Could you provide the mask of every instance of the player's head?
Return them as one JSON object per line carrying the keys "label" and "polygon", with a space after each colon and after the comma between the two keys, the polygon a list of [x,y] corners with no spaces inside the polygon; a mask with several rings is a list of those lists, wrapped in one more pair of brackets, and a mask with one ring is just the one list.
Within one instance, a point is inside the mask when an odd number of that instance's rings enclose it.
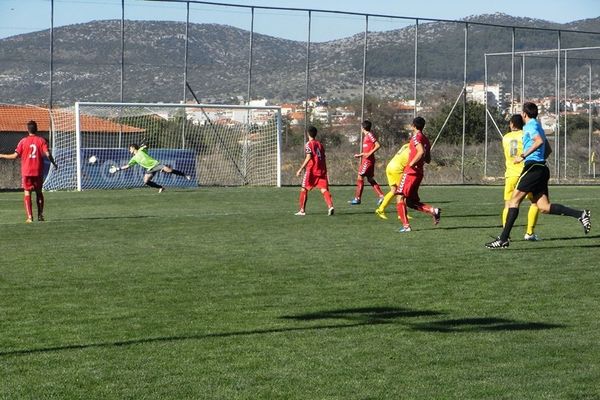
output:
{"label": "player's head", "polygon": [[317,135],[318,131],[316,127],[312,126],[309,126],[307,132],[309,137],[314,139]]}
{"label": "player's head", "polygon": [[131,145],[130,143],[128,147],[130,152],[131,153],[135,153],[138,149],[139,151],[139,146],[137,144],[133,143]]}
{"label": "player's head", "polygon": [[424,129],[425,125],[425,120],[424,118],[419,116],[420,117],[415,117],[412,122],[412,126],[419,131],[421,131]]}
{"label": "player's head", "polygon": [[28,133],[32,134],[36,134],[38,130],[37,124],[36,121],[32,120],[30,120],[27,124],[27,129]]}
{"label": "player's head", "polygon": [[513,114],[510,119],[509,122],[511,130],[522,130],[524,123],[522,116],[519,114]]}
{"label": "player's head", "polygon": [[370,132],[372,128],[372,125],[371,121],[367,120],[364,120],[361,125],[364,130],[368,132]]}
{"label": "player's head", "polygon": [[532,102],[525,102],[522,107],[523,113],[527,115],[530,119],[534,119],[537,118],[538,114],[538,108],[536,104]]}

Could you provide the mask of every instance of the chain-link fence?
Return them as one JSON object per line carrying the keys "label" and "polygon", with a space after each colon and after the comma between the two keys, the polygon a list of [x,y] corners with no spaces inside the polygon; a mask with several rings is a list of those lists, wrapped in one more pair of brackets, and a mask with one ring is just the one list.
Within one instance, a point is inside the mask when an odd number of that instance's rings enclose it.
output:
{"label": "chain-link fence", "polygon": [[[48,20],[37,22],[39,29],[34,32],[0,39],[0,86],[5,104],[31,104],[51,108],[73,105],[74,101],[193,102],[192,89],[202,103],[242,104],[250,102],[281,105],[284,113],[283,184],[298,184],[294,172],[302,161],[306,126],[315,124],[326,147],[332,184],[353,184],[357,166],[353,156],[361,142],[360,121],[371,119],[383,148],[378,152],[377,179],[385,181],[384,165],[405,140],[412,117],[420,115],[427,119],[425,131],[434,145],[432,162],[427,171],[425,183],[492,183],[503,176],[503,156],[499,137],[508,130],[507,118],[525,101],[534,101],[540,106],[542,123],[555,150],[550,163],[554,182],[595,183],[595,155],[599,147],[599,85],[600,33],[597,26],[584,20],[567,26],[498,15],[475,16],[467,22],[303,9],[219,4],[201,1],[103,0],[103,19],[94,18],[92,4],[73,0],[28,0],[31,7],[48,8]],[[78,15],[82,23],[65,25],[65,15]],[[0,148],[6,138],[17,133],[3,130],[0,124]],[[273,34],[273,25],[291,27],[278,34]]]}

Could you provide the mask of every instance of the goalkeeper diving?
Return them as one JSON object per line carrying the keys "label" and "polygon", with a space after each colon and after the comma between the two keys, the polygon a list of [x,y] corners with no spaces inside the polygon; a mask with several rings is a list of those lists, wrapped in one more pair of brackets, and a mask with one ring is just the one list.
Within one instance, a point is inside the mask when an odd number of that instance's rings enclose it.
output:
{"label": "goalkeeper diving", "polygon": [[129,144],[129,151],[133,156],[127,164],[119,167],[115,166],[110,167],[109,172],[114,173],[126,169],[135,165],[138,165],[145,169],[143,180],[145,185],[158,189],[159,194],[164,191],[164,187],[152,181],[154,177],[158,172],[162,172],[184,177],[188,180],[191,180],[191,177],[183,172],[175,169],[171,166],[163,163],[151,157],[148,153],[148,147],[145,143],[139,146],[136,144]]}

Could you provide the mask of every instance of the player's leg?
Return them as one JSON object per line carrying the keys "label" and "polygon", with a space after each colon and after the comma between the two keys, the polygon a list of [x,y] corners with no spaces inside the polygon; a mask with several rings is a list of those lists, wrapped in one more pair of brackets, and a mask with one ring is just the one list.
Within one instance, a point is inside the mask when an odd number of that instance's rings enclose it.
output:
{"label": "player's leg", "polygon": [[299,211],[294,215],[304,216],[305,214],[305,209],[307,201],[308,191],[305,187],[301,187],[300,191],[299,200]]}
{"label": "player's leg", "polygon": [[352,205],[357,205],[361,204],[361,199],[364,187],[364,179],[359,170],[359,174],[357,175],[356,186],[354,197],[349,203]]}
{"label": "player's leg", "polygon": [[397,202],[396,206],[397,210],[398,218],[401,222],[402,226],[399,230],[399,232],[410,232],[411,229],[408,217],[407,210],[406,199],[401,195],[397,195]]}
{"label": "player's leg", "polygon": [[505,227],[508,212],[509,204],[513,192],[518,182],[519,178],[518,175],[514,177],[507,177],[505,181],[504,192],[504,197],[503,195],[504,202],[504,206],[502,214],[502,226]]}
{"label": "player's leg", "polygon": [[374,175],[370,175],[366,177],[369,183],[372,187],[379,199],[378,201],[378,205],[380,205],[383,200],[384,196],[384,194],[380,186],[376,181],[374,177]]}
{"label": "player's leg", "polygon": [[171,173],[177,176],[181,176],[184,177],[189,180],[191,179],[191,177],[183,172],[179,170],[177,170],[173,168],[169,165],[165,165],[162,169],[162,172],[169,173]]}
{"label": "player's leg", "polygon": [[33,221],[32,214],[32,210],[31,191],[35,189],[32,179],[34,177],[22,176],[22,187],[24,191],[24,206],[26,213],[26,223],[30,223]]}
{"label": "player's leg", "polygon": [[491,248],[497,248],[508,247],[508,239],[513,226],[518,216],[520,204],[527,194],[527,192],[523,192],[518,189],[515,189],[509,202],[509,208],[507,214],[507,219],[502,231],[498,239],[492,242],[486,244],[486,247]]}
{"label": "player's leg", "polygon": [[386,174],[390,191],[386,193],[382,201],[379,205],[375,211],[377,216],[383,219],[387,219],[387,216],[385,214],[385,210],[389,205],[396,195],[395,193],[397,189],[402,176],[402,173],[393,170],[388,168],[386,170]]}
{"label": "player's leg", "polygon": [[44,209],[44,197],[43,192],[41,188],[37,189],[36,190],[36,202],[38,214],[38,221],[45,221],[43,213]]}
{"label": "player's leg", "polygon": [[326,179],[320,179],[320,181],[318,185],[320,189],[328,209],[328,215],[330,216],[334,214],[334,207],[332,197],[330,192],[328,188],[328,184]]}
{"label": "player's leg", "polygon": [[26,223],[30,223],[33,222],[32,214],[32,210],[31,191],[29,190],[24,190],[24,205],[26,213]]}
{"label": "player's leg", "polygon": [[434,225],[439,224],[441,217],[441,209],[425,203],[420,202],[418,199],[407,199],[406,201],[407,207],[411,208],[424,213],[431,215],[433,218]]}
{"label": "player's leg", "polygon": [[536,204],[542,213],[547,213],[553,215],[558,215],[569,216],[575,218],[577,218],[582,225],[584,229],[584,233],[586,234],[590,231],[591,227],[591,214],[589,210],[581,210],[575,209],[559,204],[550,203],[547,195],[543,194],[537,199]]}
{"label": "player's leg", "polygon": [[414,177],[404,173],[397,189],[395,193],[397,196],[397,202],[396,206],[397,210],[398,218],[401,222],[403,226],[399,231],[402,232],[410,232],[411,230],[407,212],[406,197],[409,197],[411,194],[411,185]]}
{"label": "player's leg", "polygon": [[530,194],[528,194],[527,197],[532,203],[528,210],[527,225],[526,231],[524,237],[525,240],[531,241],[535,241],[539,240],[538,236],[535,233],[535,229],[539,215],[540,211],[536,204],[533,201],[533,196]]}
{"label": "player's leg", "polygon": [[143,178],[145,186],[146,185],[155,188],[159,190],[159,193],[163,191],[164,191],[164,187],[152,181],[153,178],[155,174],[153,173],[145,173]]}

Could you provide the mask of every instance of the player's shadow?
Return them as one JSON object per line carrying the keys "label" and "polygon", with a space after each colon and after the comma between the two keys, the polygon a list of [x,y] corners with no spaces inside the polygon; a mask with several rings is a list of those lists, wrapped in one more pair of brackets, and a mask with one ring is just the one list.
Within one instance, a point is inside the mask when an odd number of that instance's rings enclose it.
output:
{"label": "player's shadow", "polygon": [[599,239],[600,235],[582,235],[578,236],[561,237],[557,237],[541,238],[543,239],[539,242],[558,241],[579,240],[582,239]]}
{"label": "player's shadow", "polygon": [[457,219],[461,218],[465,218],[469,219],[479,217],[496,217],[500,214],[498,213],[478,214],[451,214],[447,215],[443,213],[443,209],[442,212],[442,219],[449,218],[453,218]]}
{"label": "player's shadow", "polygon": [[[454,230],[473,229],[492,229],[496,228],[500,229],[498,225],[458,225],[456,226],[439,226],[433,227],[430,229],[435,230]],[[442,219],[442,223],[443,225],[443,221]]]}
{"label": "player's shadow", "polygon": [[443,315],[444,313],[439,311],[425,310],[419,310],[391,307],[365,307],[363,308],[354,308],[320,311],[311,313],[283,316],[280,318],[301,321],[330,320],[342,320],[355,322],[364,325],[373,324],[392,323],[401,318],[408,318]]}
{"label": "player's shadow", "polygon": [[133,219],[155,218],[159,218],[154,215],[129,215],[125,216],[97,216],[70,218],[60,218],[55,221],[68,221],[89,220],[110,220]]}
{"label": "player's shadow", "polygon": [[[600,243],[587,244],[575,245],[566,245],[562,246],[552,245],[543,245],[544,240],[538,242],[534,242],[527,245],[523,245],[524,247],[515,248],[511,245],[508,251],[523,251],[532,252],[541,251],[545,254],[553,250],[569,249],[582,248],[600,248]],[[551,265],[551,261],[547,262],[548,265]]]}
{"label": "player's shadow", "polygon": [[412,324],[411,329],[424,332],[449,333],[495,332],[508,331],[531,331],[563,328],[567,325],[541,322],[531,322],[500,318],[488,317],[490,318],[483,317],[479,318],[473,318],[453,319]]}

